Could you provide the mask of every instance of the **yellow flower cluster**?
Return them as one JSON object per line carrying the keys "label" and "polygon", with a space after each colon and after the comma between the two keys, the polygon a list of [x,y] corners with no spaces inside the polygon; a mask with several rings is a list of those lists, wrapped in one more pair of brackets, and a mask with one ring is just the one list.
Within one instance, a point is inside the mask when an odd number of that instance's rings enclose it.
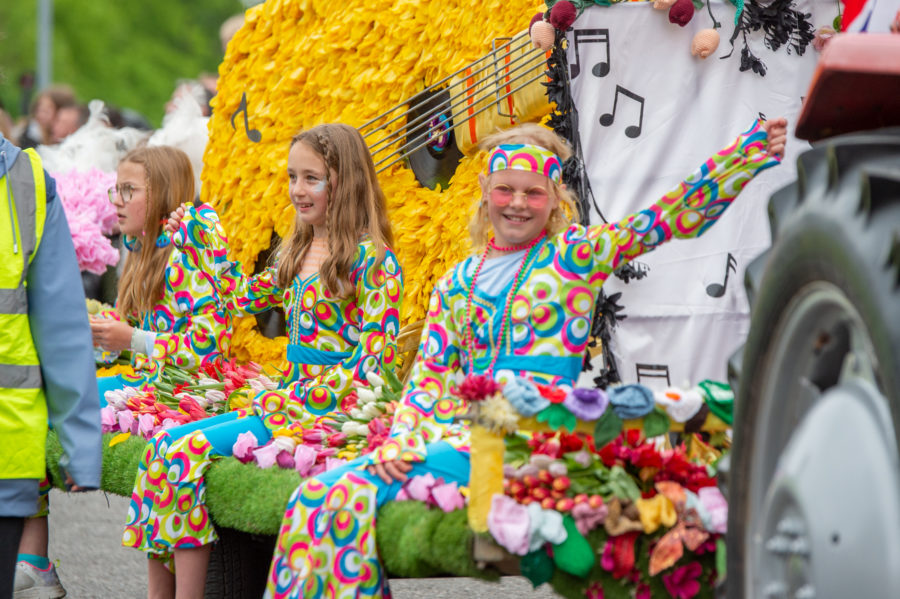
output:
{"label": "yellow flower cluster", "polygon": [[[505,0],[421,2],[417,0],[351,0],[337,4],[323,0],[270,0],[247,11],[245,25],[232,40],[220,69],[219,92],[214,99],[203,173],[203,199],[216,207],[229,237],[232,256],[251,270],[261,252],[270,246],[273,231],[283,238],[289,235],[293,214],[287,192],[286,161],[290,137],[302,129],[326,122],[343,122],[357,127],[490,51],[492,40],[525,30],[532,15],[543,7],[541,0]],[[401,162],[378,175],[386,196],[406,285],[403,321],[422,318],[430,291],[437,279],[470,251],[467,227],[472,203],[478,196],[477,173],[483,169],[484,156],[465,157],[446,191],[423,189]],[[243,319],[234,326],[234,355],[239,361],[278,362],[284,357],[284,340],[267,340],[257,332],[252,319]],[[246,129],[259,131],[260,143],[252,142]],[[403,125],[402,118],[388,128],[390,132]],[[245,98],[247,113],[237,113]]]}

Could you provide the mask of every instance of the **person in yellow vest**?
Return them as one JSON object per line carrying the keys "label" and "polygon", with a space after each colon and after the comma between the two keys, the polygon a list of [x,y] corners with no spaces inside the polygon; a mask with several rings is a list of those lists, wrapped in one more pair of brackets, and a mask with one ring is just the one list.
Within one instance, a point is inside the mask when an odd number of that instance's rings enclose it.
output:
{"label": "person in yellow vest", "polygon": [[99,488],[101,465],[101,434],[98,393],[93,359],[92,342],[79,270],[66,218],[53,181],[44,171],[40,158],[33,150],[22,151],[0,135],[0,599],[11,598],[19,542],[25,519],[37,512],[39,483],[45,476],[47,467],[45,453],[48,420],[58,434],[64,453],[58,464],[60,476],[70,490],[81,491]]}

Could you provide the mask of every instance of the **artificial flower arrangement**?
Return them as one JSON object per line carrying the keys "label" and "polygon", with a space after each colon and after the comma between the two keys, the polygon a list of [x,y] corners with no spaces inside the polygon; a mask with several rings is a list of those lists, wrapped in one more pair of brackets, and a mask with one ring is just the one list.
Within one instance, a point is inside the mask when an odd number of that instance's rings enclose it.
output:
{"label": "artificial flower arrangement", "polygon": [[107,267],[116,265],[119,259],[119,253],[113,246],[108,236],[115,232],[116,224],[116,213],[107,196],[107,189],[115,185],[116,173],[106,173],[96,168],[92,168],[86,171],[72,170],[68,172],[54,174],[57,192],[62,202],[73,241],[80,270],[100,275],[106,272]]}
{"label": "artificial flower arrangement", "polygon": [[[469,377],[457,391],[468,402],[472,430],[472,484],[468,517],[473,531],[486,533],[510,554],[520,557],[520,570],[535,586],[550,581],[556,591],[566,596],[627,597],[671,596],[685,599],[711,595],[718,573],[716,561],[727,516],[727,504],[716,486],[714,464],[729,443],[724,431],[730,426],[732,395],[727,385],[706,380],[691,390],[670,389],[655,393],[642,385],[618,385],[605,389],[563,389],[516,377],[502,385],[487,377]],[[684,433],[684,441],[672,449],[655,440],[673,429]],[[504,439],[499,456],[482,432]],[[490,480],[498,459],[502,461],[502,481]]]}

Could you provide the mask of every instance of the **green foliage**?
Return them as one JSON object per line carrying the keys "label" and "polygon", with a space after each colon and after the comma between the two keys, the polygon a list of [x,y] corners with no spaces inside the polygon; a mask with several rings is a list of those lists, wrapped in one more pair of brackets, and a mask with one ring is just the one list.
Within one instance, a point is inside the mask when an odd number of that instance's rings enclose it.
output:
{"label": "green foliage", "polygon": [[[201,72],[215,73],[222,58],[218,30],[223,20],[243,10],[239,0],[206,0],[202,2],[184,2],[180,0],[157,0],[153,2],[116,2],[112,0],[54,0],[53,81],[72,85],[81,101],[99,98],[118,106],[135,109],[145,115],[155,126],[159,124],[167,101],[179,78],[196,78]],[[21,99],[18,81],[23,72],[36,69],[36,41],[37,1],[12,0],[0,3],[0,98],[8,111],[15,115],[19,115]]]}

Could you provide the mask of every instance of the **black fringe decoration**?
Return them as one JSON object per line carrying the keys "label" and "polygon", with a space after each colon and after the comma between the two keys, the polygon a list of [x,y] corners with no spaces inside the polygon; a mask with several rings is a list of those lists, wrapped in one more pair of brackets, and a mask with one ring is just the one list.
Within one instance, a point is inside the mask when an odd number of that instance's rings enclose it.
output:
{"label": "black fringe decoration", "polygon": [[[556,109],[548,119],[548,125],[559,135],[568,141],[573,149],[573,155],[563,165],[562,180],[577,196],[581,224],[588,225],[591,205],[596,205],[584,165],[583,150],[580,141],[577,110],[571,92],[567,58],[565,50],[565,32],[557,31],[555,45],[547,62],[549,81],[544,83],[548,99],[556,104]],[[593,382],[599,387],[604,388],[621,380],[614,357],[609,349],[612,329],[627,316],[619,313],[625,308],[618,303],[621,292],[608,297],[601,288],[595,306],[589,348],[595,348],[598,339],[602,345],[603,368]],[[629,263],[616,270],[614,274],[626,283],[646,276],[648,269]],[[582,370],[592,369],[590,352],[585,353]],[[598,210],[601,220],[607,222],[602,213]]]}
{"label": "black fringe decoration", "polygon": [[735,41],[740,34],[743,44],[739,69],[742,72],[750,70],[764,77],[767,70],[764,62],[750,50],[747,40],[747,33],[763,30],[765,46],[773,52],[784,46],[789,54],[795,52],[802,57],[815,35],[813,26],[810,20],[812,14],[799,12],[793,8],[793,0],[774,0],[765,6],[760,5],[754,0],[746,0],[740,19],[730,39],[732,51],[722,58],[728,58],[733,54]]}

